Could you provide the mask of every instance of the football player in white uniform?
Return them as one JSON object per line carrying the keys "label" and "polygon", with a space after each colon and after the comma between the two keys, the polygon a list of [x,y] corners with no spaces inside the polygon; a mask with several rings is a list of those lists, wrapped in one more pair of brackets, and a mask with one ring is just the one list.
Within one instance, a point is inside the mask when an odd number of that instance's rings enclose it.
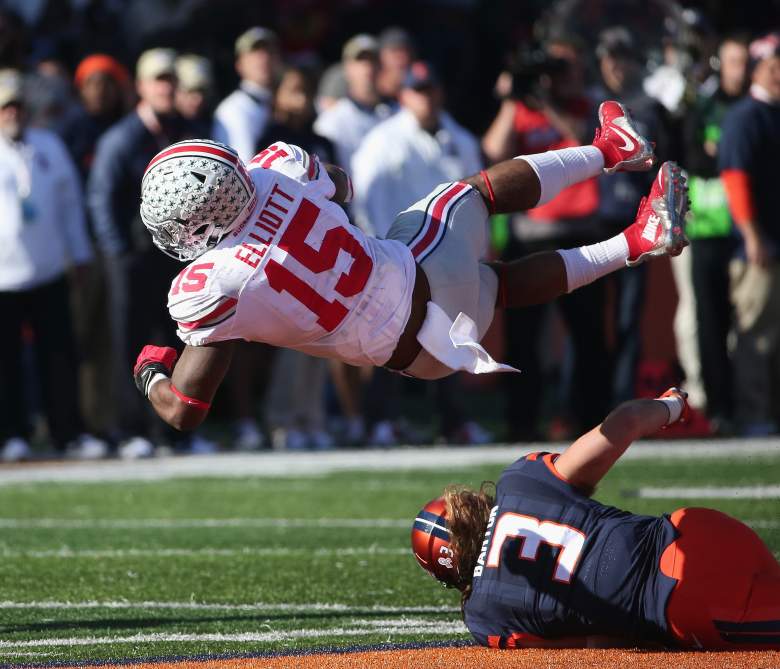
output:
{"label": "football player in white uniform", "polygon": [[651,144],[636,131],[626,110],[616,102],[606,102],[599,107],[601,126],[592,145],[547,152],[502,162],[462,181],[439,185],[430,195],[399,214],[386,239],[370,238],[351,224],[338,203],[350,199],[350,178],[337,166],[324,166],[299,148],[278,142],[257,155],[246,168],[231,148],[205,140],[185,141],[162,150],[150,163],[143,178],[141,216],[159,249],[188,264],[173,281],[167,304],[186,347],[177,364],[175,349],[146,346],[133,369],[136,383],[163,419],[179,429],[192,429],[202,421],[228,367],[236,340],[258,341],[359,365],[380,365],[419,378],[436,379],[462,369],[474,373],[514,370],[493,360],[479,344],[493,317],[495,307],[520,307],[549,301],[624,266],[637,264],[652,256],[679,254],[687,243],[682,228],[687,205],[685,182],[673,162],[662,165],[648,198],[642,200],[636,219],[622,234],[600,243],[574,249],[537,253],[509,263],[481,263],[489,214],[529,209],[551,199],[569,184],[607,172],[650,169],[654,159]]}

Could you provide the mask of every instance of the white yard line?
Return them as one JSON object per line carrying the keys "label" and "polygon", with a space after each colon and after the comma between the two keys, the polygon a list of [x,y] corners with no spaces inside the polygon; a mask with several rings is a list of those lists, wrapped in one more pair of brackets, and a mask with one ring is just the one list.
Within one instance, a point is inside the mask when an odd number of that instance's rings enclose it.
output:
{"label": "white yard line", "polygon": [[[69,519],[47,518],[0,518],[0,529],[17,529],[22,530],[39,529],[86,530],[102,529],[123,530],[221,528],[327,528],[331,529],[347,528],[388,528],[407,529],[411,527],[411,521],[403,519],[314,518],[310,519],[274,518],[229,518],[175,519]],[[758,519],[742,521],[757,529],[780,529],[780,521]],[[671,490],[660,488],[656,490]],[[655,490],[646,488],[641,490]]]}
{"label": "white yard line", "polygon": [[641,487],[635,492],[639,498],[651,499],[769,499],[780,498],[780,485],[756,485],[754,486],[711,486],[689,487]]}
{"label": "white yard line", "polygon": [[321,518],[268,518],[260,517],[254,518],[152,519],[131,518],[127,519],[69,519],[47,518],[0,518],[0,529],[159,529],[224,528],[325,528],[336,529],[369,528],[411,528],[411,520],[402,519]]}
{"label": "white yard line", "polygon": [[759,520],[750,520],[742,521],[754,529],[762,529],[775,530],[780,529],[780,521],[772,520],[766,520],[763,519]]}
{"label": "white yard line", "polygon": [[275,547],[271,548],[258,548],[248,547],[232,549],[203,548],[199,549],[172,548],[128,549],[72,549],[66,546],[57,549],[20,551],[0,549],[0,558],[13,559],[41,558],[46,559],[55,558],[78,559],[89,558],[96,559],[119,558],[214,557],[238,557],[242,556],[265,557],[290,557],[294,556],[329,557],[409,555],[409,548],[392,548],[373,546],[362,547],[324,548],[316,549]]}
{"label": "white yard line", "polygon": [[179,610],[212,611],[263,612],[326,612],[330,611],[344,613],[367,611],[389,613],[458,613],[460,609],[454,606],[406,606],[373,604],[364,606],[350,604],[313,602],[309,603],[291,603],[287,602],[271,603],[266,602],[244,603],[216,603],[185,601],[142,601],[136,602],[123,600],[91,601],[73,602],[69,601],[41,600],[28,602],[8,601],[0,601],[0,610],[32,609],[49,610],[75,610],[98,609],[123,610]]}
{"label": "white yard line", "polygon": [[264,643],[305,638],[334,637],[351,637],[375,635],[447,636],[468,632],[460,621],[433,621],[422,619],[402,619],[363,622],[351,620],[352,627],[283,630],[275,631],[227,634],[215,633],[150,633],[127,636],[75,637],[49,638],[13,641],[0,641],[0,651],[5,648],[24,648],[45,646],[84,646],[116,644],[134,644],[198,642],[223,643]]}
{"label": "white yard line", "polygon": [[[540,444],[484,446],[460,448],[432,447],[379,450],[288,453],[266,452],[252,454],[226,453],[208,456],[180,456],[128,462],[112,460],[90,463],[67,462],[47,463],[33,463],[0,467],[0,485],[41,482],[96,482],[165,480],[173,478],[224,477],[317,477],[335,472],[360,470],[369,471],[440,469],[444,462],[448,468],[470,467],[486,464],[507,465],[516,459],[531,452],[542,450],[559,452],[569,444]],[[780,456],[780,439],[754,439],[756,440],[658,441],[638,442],[621,459],[685,459],[742,457],[762,455]]]}

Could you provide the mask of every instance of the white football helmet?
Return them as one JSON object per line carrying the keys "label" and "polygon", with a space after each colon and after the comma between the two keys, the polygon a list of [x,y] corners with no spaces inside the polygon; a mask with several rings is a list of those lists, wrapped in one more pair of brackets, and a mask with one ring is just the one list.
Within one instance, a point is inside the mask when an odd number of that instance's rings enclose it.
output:
{"label": "white football helmet", "polygon": [[226,145],[209,140],[194,139],[173,144],[156,155],[147,167],[142,180],[141,217],[144,224],[151,232],[155,245],[168,255],[181,261],[190,261],[217,245],[224,236],[245,221],[256,204],[257,198],[254,184],[236,152]]}

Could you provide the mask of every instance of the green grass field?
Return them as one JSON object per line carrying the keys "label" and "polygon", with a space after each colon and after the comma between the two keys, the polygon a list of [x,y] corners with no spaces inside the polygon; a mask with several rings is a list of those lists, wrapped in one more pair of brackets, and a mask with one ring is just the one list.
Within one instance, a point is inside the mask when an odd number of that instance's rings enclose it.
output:
{"label": "green grass field", "polygon": [[[8,484],[0,486],[0,664],[254,652],[392,642],[468,639],[457,612],[458,594],[441,588],[417,566],[409,550],[409,527],[416,510],[451,481],[477,485],[484,479],[495,480],[503,467],[492,465],[468,470],[343,472],[314,477],[180,479],[154,482]],[[641,499],[624,494],[641,486],[754,486],[780,483],[780,450],[774,455],[717,459],[634,460],[617,465],[595,496],[602,501],[642,513],[658,514],[682,506],[711,505],[752,523],[776,553],[780,552],[780,499]]]}

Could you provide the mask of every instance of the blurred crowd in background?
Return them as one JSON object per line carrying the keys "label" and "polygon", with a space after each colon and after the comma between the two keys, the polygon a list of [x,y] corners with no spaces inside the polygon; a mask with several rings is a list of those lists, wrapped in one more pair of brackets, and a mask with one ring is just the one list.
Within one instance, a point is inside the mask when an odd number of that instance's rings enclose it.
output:
{"label": "blurred crowd in background", "polygon": [[[780,183],[780,36],[780,7],[775,0],[740,3],[609,0],[514,1],[450,0],[280,0],[254,3],[229,0],[21,0],[0,2],[0,458],[11,462],[43,453],[85,458],[150,456],[164,448],[193,454],[225,449],[319,449],[438,442],[458,444],[566,438],[594,426],[616,403],[682,382],[696,411],[686,434],[760,436],[776,435],[780,421],[780,267],[777,256],[780,228],[776,183]],[[460,376],[425,384],[382,370],[360,369],[254,344],[240,348],[216,408],[221,437],[174,433],[158,420],[133,385],[130,369],[144,343],[178,346],[165,297],[181,266],[155,249],[138,216],[142,174],[151,157],[171,142],[207,137],[232,145],[245,161],[279,139],[347,168],[355,184],[349,219],[372,235],[384,236],[397,213],[435,187],[516,155],[590,143],[597,124],[597,105],[614,98],[628,106],[640,130],[655,142],[658,159],[675,159],[687,170],[691,194],[690,248],[664,268],[670,279],[659,288],[648,281],[664,273],[645,266],[614,274],[549,305],[508,312],[496,320],[487,341],[503,360],[523,372],[480,381]],[[577,184],[537,210],[491,219],[491,257],[509,259],[539,250],[579,246],[616,234],[631,222],[655,172],[604,177]],[[641,324],[651,335],[673,329],[676,348],[668,360],[647,361]]]}

